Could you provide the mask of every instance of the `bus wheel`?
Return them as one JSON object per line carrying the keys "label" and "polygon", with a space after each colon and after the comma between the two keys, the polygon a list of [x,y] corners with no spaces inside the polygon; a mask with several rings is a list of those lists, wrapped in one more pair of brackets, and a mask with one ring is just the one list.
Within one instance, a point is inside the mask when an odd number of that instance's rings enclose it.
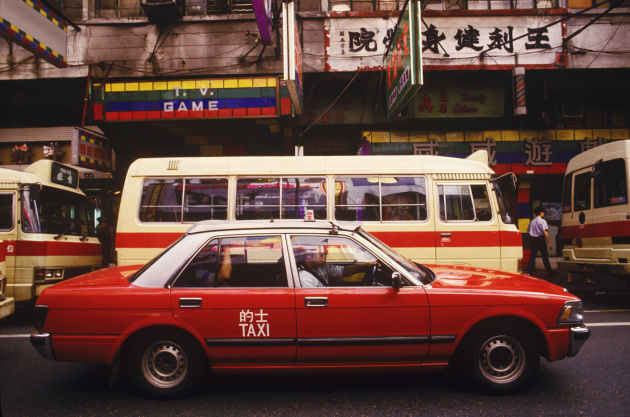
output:
{"label": "bus wheel", "polygon": [[511,393],[520,390],[530,382],[538,370],[540,358],[538,348],[531,334],[520,326],[504,324],[496,326],[488,326],[475,331],[467,341],[463,353],[463,366],[470,385],[483,391],[495,393]]}
{"label": "bus wheel", "polygon": [[164,334],[150,333],[137,340],[132,347],[130,354],[131,376],[138,388],[149,397],[163,399],[180,398],[193,392],[201,380],[204,361],[201,351],[191,339],[177,333]]}

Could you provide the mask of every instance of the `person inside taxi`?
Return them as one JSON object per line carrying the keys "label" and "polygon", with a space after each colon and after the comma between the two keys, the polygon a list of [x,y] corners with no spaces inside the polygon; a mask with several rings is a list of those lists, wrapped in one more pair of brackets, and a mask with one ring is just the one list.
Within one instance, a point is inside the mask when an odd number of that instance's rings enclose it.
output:
{"label": "person inside taxi", "polygon": [[339,265],[327,262],[327,258],[329,250],[329,245],[319,245],[315,246],[305,245],[295,249],[295,253],[299,276],[302,287],[318,287],[339,286],[344,282],[344,278],[351,277],[356,274],[365,273],[378,264],[376,260],[361,263],[346,265]]}

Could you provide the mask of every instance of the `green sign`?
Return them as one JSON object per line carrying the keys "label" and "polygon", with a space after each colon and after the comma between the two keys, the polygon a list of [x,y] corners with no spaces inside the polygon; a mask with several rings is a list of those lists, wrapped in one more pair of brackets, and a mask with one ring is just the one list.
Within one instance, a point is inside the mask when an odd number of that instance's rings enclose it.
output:
{"label": "green sign", "polygon": [[422,84],[421,50],[417,47],[420,43],[419,29],[420,15],[420,9],[416,0],[407,0],[397,24],[394,36],[385,56],[387,77],[387,118],[389,119],[400,112],[403,108],[416,93]]}

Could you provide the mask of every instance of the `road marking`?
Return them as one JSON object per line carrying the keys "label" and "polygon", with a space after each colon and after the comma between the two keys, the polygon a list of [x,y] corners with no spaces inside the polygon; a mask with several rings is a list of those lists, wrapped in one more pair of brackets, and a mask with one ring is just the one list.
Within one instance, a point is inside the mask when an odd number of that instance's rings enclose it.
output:
{"label": "road marking", "polygon": [[583,312],[585,313],[607,313],[626,312],[630,312],[630,309],[619,309],[615,310],[589,310]]}

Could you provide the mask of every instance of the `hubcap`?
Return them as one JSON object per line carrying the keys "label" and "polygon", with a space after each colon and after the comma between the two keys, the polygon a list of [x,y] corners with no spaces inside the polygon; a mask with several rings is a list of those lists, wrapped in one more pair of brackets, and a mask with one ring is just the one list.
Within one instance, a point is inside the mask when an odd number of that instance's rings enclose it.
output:
{"label": "hubcap", "polygon": [[186,356],[182,348],[176,344],[172,342],[163,341],[152,344],[145,352],[142,362],[142,371],[144,376],[149,383],[159,388],[170,388],[179,384],[184,378],[187,372],[188,364]]}
{"label": "hubcap", "polygon": [[502,335],[493,337],[486,341],[481,348],[479,355],[479,367],[482,373],[489,381],[500,384],[507,384],[517,379],[523,372],[525,368],[526,360],[523,347],[517,340],[509,336]]}

